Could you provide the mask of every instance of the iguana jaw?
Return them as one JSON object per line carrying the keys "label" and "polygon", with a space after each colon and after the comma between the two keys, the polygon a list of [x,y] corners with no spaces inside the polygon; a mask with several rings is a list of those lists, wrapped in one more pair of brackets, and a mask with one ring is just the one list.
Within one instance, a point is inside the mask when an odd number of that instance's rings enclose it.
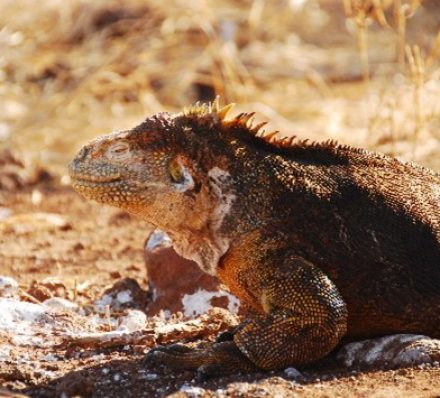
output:
{"label": "iguana jaw", "polygon": [[70,176],[74,185],[75,183],[93,186],[105,185],[120,180],[120,175],[117,171],[113,174],[107,175],[99,173],[97,175],[91,174],[84,174],[80,172],[76,172],[73,166],[70,169]]}
{"label": "iguana jaw", "polygon": [[115,165],[103,160],[92,159],[90,153],[93,148],[93,144],[89,144],[83,148],[77,156],[73,159],[68,168],[73,188],[87,199],[122,208],[133,213],[138,213],[141,209],[141,202],[144,206],[147,204],[146,195],[149,191],[147,186],[131,178],[126,178],[134,172],[121,165]]}

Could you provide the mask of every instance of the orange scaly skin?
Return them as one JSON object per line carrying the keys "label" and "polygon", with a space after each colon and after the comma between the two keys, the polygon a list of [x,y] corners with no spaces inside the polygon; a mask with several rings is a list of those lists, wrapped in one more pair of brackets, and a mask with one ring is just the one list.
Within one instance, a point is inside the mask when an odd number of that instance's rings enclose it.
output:
{"label": "orange scaly skin", "polygon": [[215,103],[190,108],[179,114],[162,113],[147,119],[134,129],[99,138],[83,148],[69,166],[74,188],[88,198],[119,207],[136,214],[166,232],[173,240],[176,251],[186,258],[195,260],[204,271],[216,276],[256,313],[234,331],[231,340],[218,342],[207,349],[194,350],[178,345],[158,348],[148,355],[148,360],[177,368],[197,369],[200,375],[217,375],[260,368],[275,369],[312,362],[323,357],[337,346],[342,338],[350,340],[396,333],[421,333],[440,338],[440,175],[428,169],[379,154],[334,143],[310,143],[279,138],[274,134],[261,132],[261,126],[252,126],[252,114],[241,114],[229,120],[225,118],[230,106],[221,109]]}

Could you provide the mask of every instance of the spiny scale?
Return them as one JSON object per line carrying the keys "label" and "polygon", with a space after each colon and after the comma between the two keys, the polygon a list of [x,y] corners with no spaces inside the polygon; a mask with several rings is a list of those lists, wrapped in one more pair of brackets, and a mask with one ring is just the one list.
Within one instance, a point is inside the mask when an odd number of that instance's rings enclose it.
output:
{"label": "spiny scale", "polygon": [[259,123],[255,126],[252,127],[251,132],[255,135],[256,135],[260,132],[261,128],[268,124],[268,122],[262,122],[260,123]]}
{"label": "spiny scale", "polygon": [[336,148],[341,147],[335,139],[329,139],[322,143],[314,142],[310,143],[308,139],[302,140],[298,140],[296,136],[284,137],[279,137],[280,131],[267,131],[261,129],[268,123],[264,121],[253,126],[254,120],[255,112],[243,112],[229,120],[225,119],[235,104],[231,103],[221,107],[218,95],[215,100],[207,104],[197,101],[193,106],[183,108],[183,114],[186,116],[192,116],[201,117],[207,115],[216,115],[219,122],[243,127],[248,133],[278,148],[300,147],[317,147],[321,145]]}

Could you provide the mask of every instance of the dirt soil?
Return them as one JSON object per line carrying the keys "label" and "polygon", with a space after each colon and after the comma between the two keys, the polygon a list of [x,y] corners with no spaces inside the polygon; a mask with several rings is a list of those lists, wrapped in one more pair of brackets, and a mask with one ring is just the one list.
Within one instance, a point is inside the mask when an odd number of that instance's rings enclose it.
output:
{"label": "dirt soil", "polygon": [[[149,345],[126,344],[109,348],[59,346],[65,333],[110,332],[134,309],[143,310],[150,299],[144,261],[144,246],[151,227],[119,210],[87,202],[70,189],[65,166],[82,144],[96,135],[134,126],[147,116],[163,110],[175,111],[198,100],[207,101],[220,94],[223,102],[237,102],[237,112],[254,111],[274,129],[312,140],[336,139],[341,142],[390,154],[440,170],[440,25],[438,0],[401,0],[374,2],[385,6],[382,21],[366,1],[309,0],[305,1],[235,1],[227,0],[182,2],[171,0],[82,0],[60,1],[2,0],[0,18],[0,150],[7,147],[20,155],[20,160],[0,151],[0,397],[22,394],[33,397],[158,397],[167,396],[212,397],[440,397],[440,367],[427,365],[397,370],[343,368],[333,357],[299,370],[299,375],[293,370],[223,378],[197,383],[192,372],[176,373],[142,364]],[[124,303],[103,300],[110,287]],[[180,319],[158,318],[159,324],[171,326]],[[26,167],[32,160],[45,168],[40,170]],[[9,276],[19,283],[17,287],[7,287]],[[48,301],[59,310],[42,311]],[[8,289],[16,290],[16,297],[5,298]],[[23,321],[14,334],[14,319]],[[351,12],[342,5],[355,4]],[[368,39],[362,52],[362,37]],[[148,318],[147,327],[157,321]]]}
{"label": "dirt soil", "polygon": [[[331,357],[312,366],[300,369],[300,377],[284,371],[249,375],[238,375],[201,382],[195,381],[193,372],[176,373],[166,369],[148,368],[142,362],[148,348],[140,346],[125,346],[109,348],[61,348],[43,344],[32,346],[17,346],[5,357],[0,355],[0,381],[4,394],[20,393],[33,397],[76,396],[89,397],[160,397],[165,396],[188,397],[260,397],[271,396],[336,397],[350,396],[357,397],[440,397],[440,368],[423,365],[413,368],[390,370],[373,369],[365,370],[343,368]],[[143,246],[149,227],[143,223],[118,210],[86,202],[69,188],[55,181],[12,191],[0,191],[2,221],[0,225],[0,240],[2,249],[0,254],[1,274],[15,278],[19,283],[21,300],[38,302],[48,297],[57,296],[68,299],[85,308],[100,296],[105,288],[126,277],[135,278],[143,290],[147,288],[143,256]],[[57,322],[81,322],[80,316],[64,320],[61,314]],[[0,345],[10,343],[7,336],[0,334]]]}

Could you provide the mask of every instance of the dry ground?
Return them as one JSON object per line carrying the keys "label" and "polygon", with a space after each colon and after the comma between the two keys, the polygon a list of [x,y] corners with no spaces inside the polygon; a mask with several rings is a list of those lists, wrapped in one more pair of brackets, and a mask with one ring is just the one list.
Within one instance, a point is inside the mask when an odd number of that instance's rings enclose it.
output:
{"label": "dry ground", "polygon": [[[159,397],[174,393],[178,396],[216,397],[274,397],[292,396],[315,397],[436,397],[440,396],[440,369],[432,367],[391,370],[372,369],[363,371],[343,368],[331,358],[303,369],[301,378],[292,381],[284,372],[222,378],[206,382],[195,382],[193,372],[179,373],[145,367],[141,361],[147,349],[140,347],[116,347],[112,349],[57,349],[44,344],[40,346],[16,346],[8,358],[0,357],[0,382],[3,387],[35,397],[73,396],[94,397]],[[61,290],[51,289],[53,295],[68,298],[85,306],[100,296],[103,289],[123,276],[135,277],[145,289],[145,275],[142,249],[146,225],[118,211],[85,202],[69,188],[49,183],[2,195],[2,206],[12,211],[12,216],[27,214],[0,230],[2,274],[18,278],[21,290],[31,292],[30,285],[37,280],[41,286],[58,281],[65,287]],[[66,222],[55,226],[35,217],[37,213],[57,214]],[[82,321],[78,318],[65,319],[79,328]],[[35,205],[36,191],[41,194],[41,204]]]}
{"label": "dry ground", "polygon": [[[337,139],[342,142],[378,150],[440,170],[440,68],[439,1],[424,1],[420,7],[412,0],[375,2],[389,5],[382,16],[366,5],[369,1],[344,1],[354,6],[347,19],[341,0],[250,1],[99,0],[91,2],[84,0],[2,0],[0,12],[0,147],[11,147],[27,165],[41,165],[55,176],[52,180],[31,185],[40,179],[32,172],[16,180],[0,173],[0,275],[10,275],[19,282],[21,291],[43,298],[50,294],[65,297],[86,307],[102,294],[104,288],[127,276],[136,279],[144,290],[147,286],[142,250],[149,227],[119,211],[85,202],[68,187],[65,165],[85,140],[112,130],[130,127],[154,112],[178,109],[197,100],[209,100],[219,93],[224,102],[235,101],[239,111],[254,111],[284,133],[312,139]],[[194,382],[192,373],[170,373],[163,369],[146,369],[142,363],[143,347],[72,350],[20,346],[6,355],[0,350],[0,386],[35,397],[72,396],[116,397],[121,396],[163,396],[174,393],[191,396],[418,397],[440,397],[439,368],[354,371],[341,368],[332,358],[301,370],[303,377],[293,382],[283,373],[231,377],[202,383]],[[58,321],[80,329],[80,320],[61,317]],[[359,51],[362,33],[367,33],[366,52]],[[0,347],[11,342],[0,333]],[[365,80],[366,65],[371,75]]]}

